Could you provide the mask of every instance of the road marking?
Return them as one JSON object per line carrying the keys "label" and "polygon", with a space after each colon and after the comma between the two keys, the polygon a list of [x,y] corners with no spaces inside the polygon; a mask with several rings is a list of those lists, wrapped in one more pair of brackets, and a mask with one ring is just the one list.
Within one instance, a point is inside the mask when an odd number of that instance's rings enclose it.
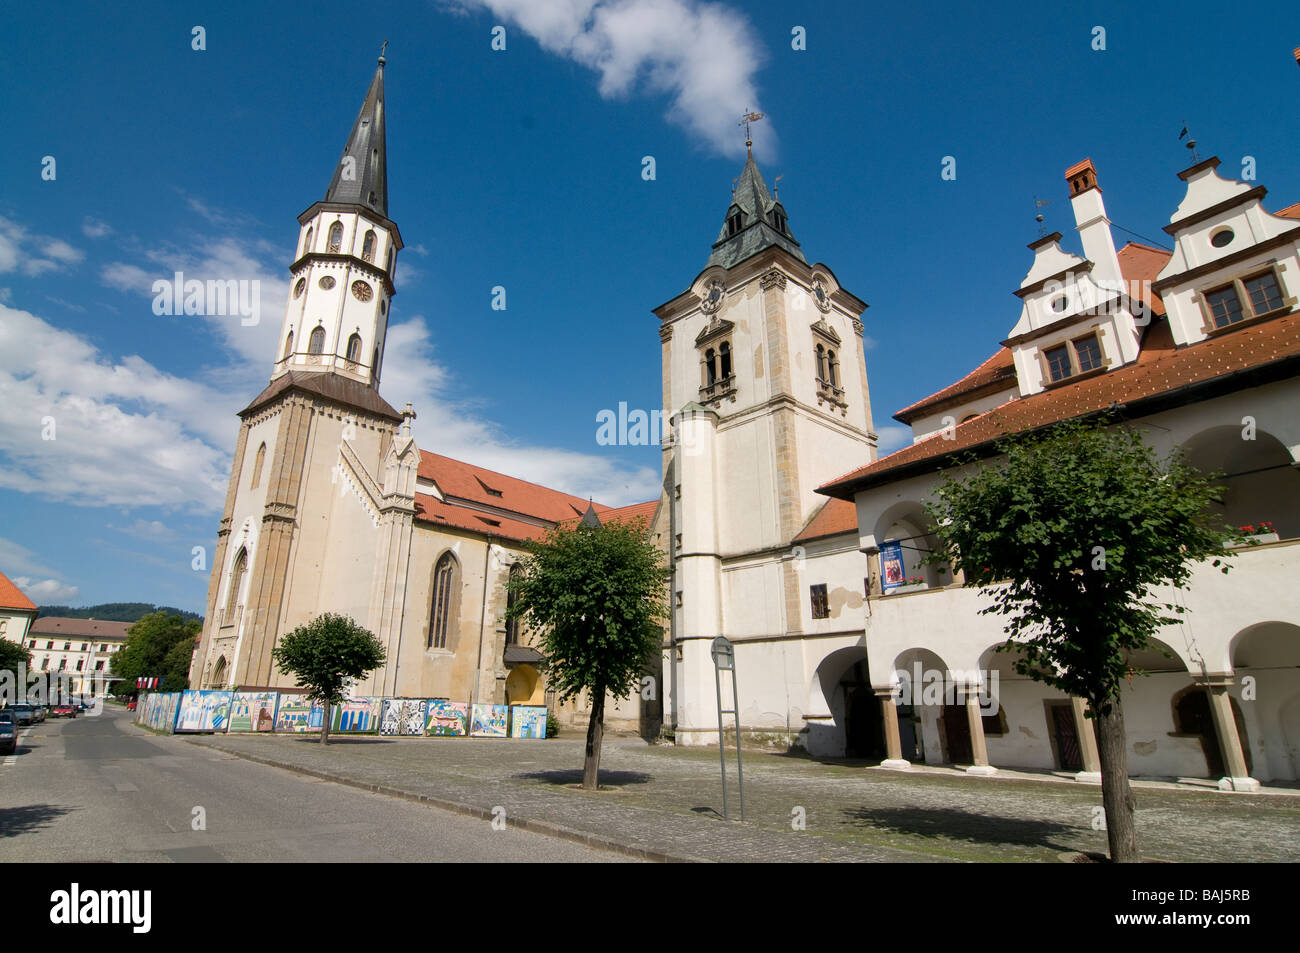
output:
{"label": "road marking", "polygon": [[119,793],[137,792],[139,790],[137,786],[128,782],[123,782],[114,784],[115,790]]}
{"label": "road marking", "polygon": [[13,754],[7,756],[0,762],[0,766],[12,766],[16,764],[17,746],[23,743],[31,733],[31,729],[29,728],[19,734],[16,739],[15,750]]}

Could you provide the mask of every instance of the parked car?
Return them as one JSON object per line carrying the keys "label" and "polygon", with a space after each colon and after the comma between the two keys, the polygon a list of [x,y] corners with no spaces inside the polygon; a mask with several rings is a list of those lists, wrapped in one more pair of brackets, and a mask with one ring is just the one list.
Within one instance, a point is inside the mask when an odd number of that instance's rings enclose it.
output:
{"label": "parked car", "polygon": [[17,728],[14,713],[9,710],[0,710],[0,754],[14,754],[16,750]]}
{"label": "parked car", "polygon": [[78,715],[78,710],[77,706],[70,704],[62,704],[54,707],[51,713],[51,717],[63,717],[74,718]]}
{"label": "parked car", "polygon": [[137,708],[137,699],[131,698],[127,705],[127,709],[130,711],[135,711]]}
{"label": "parked car", "polygon": [[14,723],[19,727],[23,727],[32,725],[36,723],[36,714],[34,706],[23,703],[9,706],[4,710],[12,714]]}

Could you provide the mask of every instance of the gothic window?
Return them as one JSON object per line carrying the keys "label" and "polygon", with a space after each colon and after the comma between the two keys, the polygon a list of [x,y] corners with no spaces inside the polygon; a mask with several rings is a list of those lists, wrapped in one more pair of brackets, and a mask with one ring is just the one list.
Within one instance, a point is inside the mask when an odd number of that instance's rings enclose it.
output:
{"label": "gothic window", "polygon": [[329,236],[328,250],[335,253],[341,251],[341,246],[343,231],[343,227],[340,222],[336,222],[330,227]]}
{"label": "gothic window", "polygon": [[458,593],[458,567],[454,556],[448,551],[438,561],[433,572],[433,589],[429,632],[427,642],[428,648],[447,649],[448,634],[454,610],[455,597]]}
{"label": "gothic window", "polygon": [[260,446],[256,454],[253,470],[252,479],[250,485],[250,489],[257,488],[260,483],[260,479],[264,464],[266,453],[266,444],[264,441]]}
{"label": "gothic window", "polygon": [[313,230],[310,226],[307,232],[303,247],[303,253],[304,255],[310,252],[312,245]]}
{"label": "gothic window", "polygon": [[724,381],[732,376],[731,361],[731,354],[729,342],[724,341],[720,345],[719,349],[720,361],[720,379]]}
{"label": "gothic window", "polygon": [[346,358],[350,362],[356,363],[360,361],[361,339],[359,334],[353,333],[348,340]]}
{"label": "gothic window", "polygon": [[371,382],[376,383],[378,379],[379,369],[379,351],[377,346],[373,353],[373,356],[371,370]]}
{"label": "gothic window", "polygon": [[311,333],[309,341],[309,346],[308,353],[314,355],[319,355],[323,353],[325,338],[325,332],[322,326],[317,326]]}
{"label": "gothic window", "polygon": [[[518,619],[509,619],[507,622],[506,645],[515,645],[519,643],[520,624]],[[510,568],[508,577],[510,583],[516,584],[523,578],[523,570],[516,564]],[[507,613],[516,605],[518,597],[517,592],[511,587],[507,595]]]}
{"label": "gothic window", "polygon": [[362,258],[368,262],[373,262],[376,238],[374,230],[368,230],[363,241]]}
{"label": "gothic window", "polygon": [[239,595],[247,568],[247,548],[241,548],[233,564],[229,579],[228,590],[225,611],[226,622],[232,619],[238,604]]}
{"label": "gothic window", "polygon": [[293,350],[293,341],[294,335],[291,329],[287,336],[284,351],[283,360],[287,360],[292,356]]}
{"label": "gothic window", "polygon": [[828,349],[826,353],[827,357],[827,382],[833,387],[838,387],[838,367],[835,352]]}
{"label": "gothic window", "polygon": [[713,386],[717,381],[717,374],[716,353],[712,348],[706,349],[705,359],[706,386]]}

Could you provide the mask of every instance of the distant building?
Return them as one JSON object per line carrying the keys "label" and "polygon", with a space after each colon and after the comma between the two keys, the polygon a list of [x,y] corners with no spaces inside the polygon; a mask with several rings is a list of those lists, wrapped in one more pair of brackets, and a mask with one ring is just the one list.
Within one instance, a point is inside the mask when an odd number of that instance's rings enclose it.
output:
{"label": "distant building", "polygon": [[70,679],[69,690],[75,694],[98,690],[100,686],[93,683],[96,677],[106,680],[111,676],[111,659],[123,646],[131,623],[99,620],[56,617],[41,617],[33,622],[25,640],[32,654],[32,670],[38,673],[64,675]]}
{"label": "distant building", "polygon": [[29,627],[38,614],[38,608],[9,578],[0,573],[0,637],[24,645]]}

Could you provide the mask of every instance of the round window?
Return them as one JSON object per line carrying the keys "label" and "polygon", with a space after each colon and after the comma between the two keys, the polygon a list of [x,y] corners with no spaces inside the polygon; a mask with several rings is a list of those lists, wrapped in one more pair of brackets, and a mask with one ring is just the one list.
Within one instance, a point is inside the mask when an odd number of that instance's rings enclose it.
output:
{"label": "round window", "polygon": [[303,294],[305,287],[305,278],[300,278],[297,282],[294,289],[294,297],[297,298]]}
{"label": "round window", "polygon": [[1061,295],[1052,300],[1050,306],[1053,312],[1060,313],[1065,311],[1068,303],[1068,299],[1065,295]]}
{"label": "round window", "polygon": [[1225,228],[1211,235],[1211,244],[1217,248],[1222,248],[1229,244],[1235,236],[1233,230],[1229,228]]}
{"label": "round window", "polygon": [[357,280],[352,283],[351,288],[352,294],[360,301],[369,301],[373,295],[373,290],[371,286],[363,281]]}
{"label": "round window", "polygon": [[321,278],[318,283],[320,288],[324,290],[331,290],[335,285],[336,281],[332,276],[326,275]]}

